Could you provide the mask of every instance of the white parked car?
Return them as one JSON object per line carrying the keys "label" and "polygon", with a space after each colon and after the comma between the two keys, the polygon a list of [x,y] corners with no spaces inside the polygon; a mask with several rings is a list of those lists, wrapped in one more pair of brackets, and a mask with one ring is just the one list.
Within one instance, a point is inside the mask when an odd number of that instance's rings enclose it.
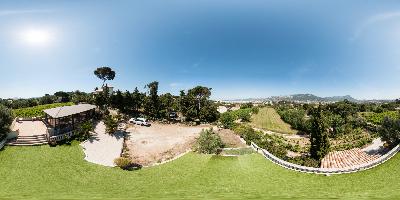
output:
{"label": "white parked car", "polygon": [[143,126],[149,126],[151,125],[147,119],[143,118],[131,118],[129,121],[129,123]]}

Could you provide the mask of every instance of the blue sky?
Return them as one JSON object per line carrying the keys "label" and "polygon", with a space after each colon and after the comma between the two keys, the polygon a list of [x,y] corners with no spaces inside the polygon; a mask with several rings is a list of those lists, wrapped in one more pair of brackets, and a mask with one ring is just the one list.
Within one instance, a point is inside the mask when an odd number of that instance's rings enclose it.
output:
{"label": "blue sky", "polygon": [[0,4],[0,67],[2,74],[0,81],[0,98],[15,97],[35,97],[61,90],[66,91],[79,90],[88,92],[102,83],[92,74],[95,68],[101,66],[111,66],[117,73],[115,80],[109,83],[122,90],[133,90],[135,86],[143,90],[145,84],[154,80],[159,81],[161,93],[170,92],[174,94],[197,85],[203,85],[213,88],[213,99],[225,99],[282,95],[298,93],[312,93],[320,96],[349,95],[360,99],[385,98],[400,98],[400,2],[392,1],[281,1],[246,1],[226,0],[112,1],[8,1],[2,0]]}

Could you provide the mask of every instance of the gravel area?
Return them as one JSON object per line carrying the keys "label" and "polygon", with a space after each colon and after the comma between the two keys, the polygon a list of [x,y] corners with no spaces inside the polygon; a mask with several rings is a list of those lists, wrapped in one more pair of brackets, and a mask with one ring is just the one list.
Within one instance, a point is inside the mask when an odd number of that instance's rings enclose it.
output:
{"label": "gravel area", "polygon": [[110,135],[105,133],[105,126],[103,122],[99,122],[95,128],[94,133],[90,139],[80,144],[84,150],[85,156],[85,160],[97,164],[113,167],[114,165],[114,159],[120,157],[121,150],[123,145],[123,133],[119,132],[115,133],[114,135]]}
{"label": "gravel area", "polygon": [[192,146],[202,129],[206,129],[211,126],[189,126],[174,124],[164,124],[154,123],[149,127],[135,125],[127,129],[129,139],[127,143],[130,155],[133,161],[144,166],[150,166],[170,160],[188,151]]}

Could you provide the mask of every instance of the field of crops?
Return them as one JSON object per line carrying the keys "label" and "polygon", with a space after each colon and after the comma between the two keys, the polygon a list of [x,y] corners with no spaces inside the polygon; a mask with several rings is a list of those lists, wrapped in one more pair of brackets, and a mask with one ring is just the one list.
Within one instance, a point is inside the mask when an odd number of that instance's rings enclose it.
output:
{"label": "field of crops", "polygon": [[22,117],[26,118],[35,117],[40,117],[44,116],[44,114],[43,110],[58,107],[63,106],[67,106],[74,105],[74,103],[70,102],[66,103],[58,103],[42,105],[37,106],[33,107],[24,108],[18,109],[13,110],[14,115],[17,117]]}
{"label": "field of crops", "polygon": [[398,111],[387,111],[385,112],[380,113],[368,112],[361,112],[360,115],[366,119],[368,123],[369,122],[375,124],[381,124],[383,120],[386,116],[393,119],[397,119],[400,118],[399,113]]}
{"label": "field of crops", "polygon": [[268,107],[264,107],[266,108],[261,108],[258,113],[252,116],[251,120],[251,124],[255,127],[267,130],[275,131],[275,132],[291,134],[296,134],[298,131],[294,129],[288,124],[284,122],[274,108]]}

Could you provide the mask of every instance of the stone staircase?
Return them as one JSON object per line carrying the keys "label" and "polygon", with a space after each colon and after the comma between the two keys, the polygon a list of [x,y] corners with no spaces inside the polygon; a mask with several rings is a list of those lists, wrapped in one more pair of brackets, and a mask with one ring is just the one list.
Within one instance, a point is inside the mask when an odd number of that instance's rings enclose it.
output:
{"label": "stone staircase", "polygon": [[8,142],[7,145],[14,146],[28,146],[41,145],[48,144],[48,142],[46,138],[46,135],[34,135],[32,136],[17,136],[19,137],[15,139]]}

